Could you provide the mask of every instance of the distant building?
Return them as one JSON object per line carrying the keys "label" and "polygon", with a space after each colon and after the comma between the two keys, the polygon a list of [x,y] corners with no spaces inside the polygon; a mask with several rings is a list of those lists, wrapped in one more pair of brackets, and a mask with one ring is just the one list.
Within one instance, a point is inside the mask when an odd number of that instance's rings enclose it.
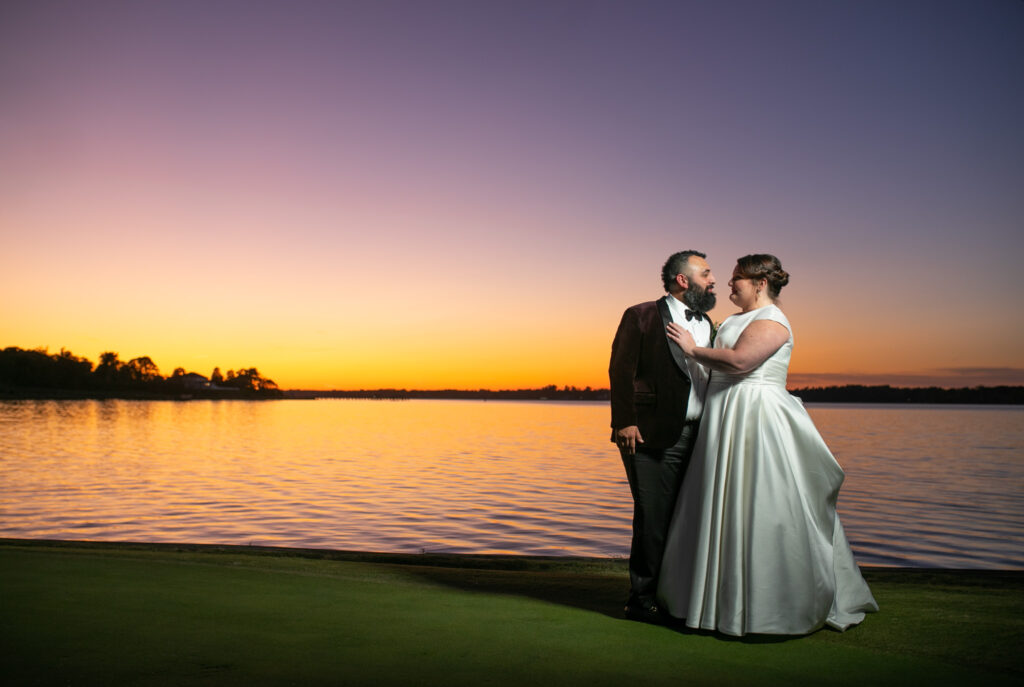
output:
{"label": "distant building", "polygon": [[210,383],[207,378],[199,374],[190,372],[181,377],[181,381],[184,388],[191,390],[198,390],[210,388]]}

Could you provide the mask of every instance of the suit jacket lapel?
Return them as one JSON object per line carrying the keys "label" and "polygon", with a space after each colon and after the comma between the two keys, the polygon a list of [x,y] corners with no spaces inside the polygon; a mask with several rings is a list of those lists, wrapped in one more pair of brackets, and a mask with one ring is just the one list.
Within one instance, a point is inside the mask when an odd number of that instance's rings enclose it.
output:
{"label": "suit jacket lapel", "polygon": [[664,326],[662,331],[674,361],[679,369],[689,378],[689,373],[686,361],[686,356],[678,345],[667,337],[667,333],[666,328],[668,324],[673,322],[667,299],[673,296],[665,296],[657,302],[658,307],[662,320]]}

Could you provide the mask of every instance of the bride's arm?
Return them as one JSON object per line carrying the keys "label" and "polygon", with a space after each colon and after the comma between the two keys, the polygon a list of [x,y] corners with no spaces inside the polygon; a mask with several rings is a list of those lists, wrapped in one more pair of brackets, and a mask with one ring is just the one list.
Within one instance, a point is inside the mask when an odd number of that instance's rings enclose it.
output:
{"label": "bride's arm", "polygon": [[781,347],[789,338],[789,331],[783,324],[770,320],[759,320],[749,324],[742,332],[734,348],[705,348],[696,346],[692,337],[686,330],[674,323],[668,325],[668,336],[682,348],[685,354],[709,368],[730,373],[745,373],[758,367]]}

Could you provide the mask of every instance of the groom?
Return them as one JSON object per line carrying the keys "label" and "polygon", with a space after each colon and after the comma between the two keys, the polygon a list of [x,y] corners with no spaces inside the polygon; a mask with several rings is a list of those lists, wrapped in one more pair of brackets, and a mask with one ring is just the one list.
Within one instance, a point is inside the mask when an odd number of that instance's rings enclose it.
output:
{"label": "groom", "polygon": [[664,616],[655,603],[658,575],[673,509],[695,441],[708,380],[707,369],[685,356],[679,347],[667,339],[666,325],[674,321],[691,332],[698,346],[709,346],[712,326],[705,313],[715,306],[715,280],[704,253],[683,250],[670,256],[661,270],[666,297],[632,306],[624,312],[614,339],[609,369],[612,418],[612,439],[619,448],[634,501],[633,531],[629,566],[631,590],[624,612],[629,619],[655,623],[664,622]]}

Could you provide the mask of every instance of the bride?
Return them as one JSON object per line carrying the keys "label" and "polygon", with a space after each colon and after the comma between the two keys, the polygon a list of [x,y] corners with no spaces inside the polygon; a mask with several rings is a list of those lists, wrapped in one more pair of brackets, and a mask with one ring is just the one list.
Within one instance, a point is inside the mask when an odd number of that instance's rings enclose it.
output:
{"label": "bride", "polygon": [[688,626],[738,636],[750,633],[798,635],[812,632],[827,624],[842,631],[879,609],[856,564],[835,509],[844,475],[799,400],[787,393],[785,386],[793,339],[789,322],[774,302],[789,278],[776,257],[764,254],[741,257],[732,275],[730,300],[742,310],[721,323],[713,348],[697,348],[687,331],[670,323],[667,334],[686,354],[712,370],[699,434],[668,536],[658,591],[661,607]]}

